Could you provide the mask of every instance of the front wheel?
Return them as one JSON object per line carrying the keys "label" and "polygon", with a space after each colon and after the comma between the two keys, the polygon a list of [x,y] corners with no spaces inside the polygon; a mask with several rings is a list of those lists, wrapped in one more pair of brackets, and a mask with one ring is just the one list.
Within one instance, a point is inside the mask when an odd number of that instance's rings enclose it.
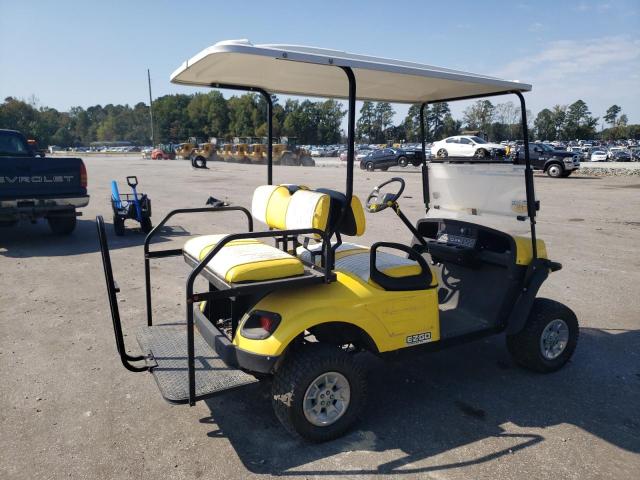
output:
{"label": "front wheel", "polygon": [[374,165],[372,162],[367,162],[365,166],[367,171],[372,172],[375,170]]}
{"label": "front wheel", "polygon": [[523,367],[537,372],[546,373],[558,370],[569,360],[575,350],[579,334],[579,326],[576,316],[573,311],[561,303],[548,299],[536,298],[524,328],[516,334],[506,336],[507,347],[514,360]]}
{"label": "front wheel", "polygon": [[560,165],[556,164],[551,164],[547,169],[547,175],[550,177],[554,178],[558,178],[562,177],[564,169]]}
{"label": "front wheel", "polygon": [[406,167],[408,165],[408,161],[406,157],[402,156],[398,158],[398,165],[402,167]]}
{"label": "front wheel", "polygon": [[322,442],[340,437],[358,420],[364,409],[366,402],[367,384],[365,371],[354,359],[353,355],[333,346],[318,344],[306,344],[289,354],[281,368],[275,374],[272,386],[272,403],[276,416],[288,432],[312,442]]}

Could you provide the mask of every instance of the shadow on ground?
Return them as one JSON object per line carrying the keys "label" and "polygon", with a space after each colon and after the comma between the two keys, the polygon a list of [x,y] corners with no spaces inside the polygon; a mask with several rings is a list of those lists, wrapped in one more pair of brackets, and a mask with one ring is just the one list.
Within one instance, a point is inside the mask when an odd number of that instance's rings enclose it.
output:
{"label": "shadow on ground", "polygon": [[[406,475],[438,471],[484,463],[549,440],[540,434],[525,431],[569,423],[627,451],[640,453],[640,423],[636,409],[640,402],[640,331],[621,331],[582,329],[579,346],[573,361],[560,371],[549,375],[532,374],[515,366],[508,355],[500,337],[421,356],[407,362],[384,362],[372,356],[364,358],[370,369],[369,409],[357,429],[339,440],[319,445],[311,445],[290,437],[281,427],[271,409],[267,384],[255,384],[207,401],[212,415],[200,421],[213,425],[209,437],[225,437],[229,439],[246,468],[251,472],[293,476],[342,476],[360,474]],[[339,467],[352,463],[338,459],[317,469],[313,462],[354,451],[374,452],[367,456],[366,468],[344,469]],[[377,463],[375,452],[391,451],[394,460]],[[450,457],[458,460],[451,462],[432,457],[463,447]],[[470,450],[463,448],[477,442]]]}
{"label": "shadow on ground", "polygon": [[[71,235],[56,235],[52,233],[45,221],[40,221],[35,224],[27,222],[20,222],[15,227],[0,228],[0,256],[14,258],[71,256],[95,252],[99,252],[99,247],[95,220],[78,219],[76,228]],[[113,224],[107,223],[106,228],[110,250],[139,246],[144,244],[145,236],[137,226],[127,224],[126,234],[120,237],[113,234]],[[154,238],[152,243],[160,243],[169,241],[171,237],[188,236],[190,232],[179,226],[170,227],[166,226]]]}

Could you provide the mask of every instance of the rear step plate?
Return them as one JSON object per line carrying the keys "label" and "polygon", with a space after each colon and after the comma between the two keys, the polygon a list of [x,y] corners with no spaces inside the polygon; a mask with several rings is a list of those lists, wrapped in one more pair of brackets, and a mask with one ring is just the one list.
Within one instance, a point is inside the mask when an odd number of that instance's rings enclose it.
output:
{"label": "rear step plate", "polygon": [[[187,333],[186,324],[168,324],[141,328],[137,336],[138,343],[145,354],[151,354],[149,361],[151,372],[154,376],[163,397],[170,403],[188,403],[189,397],[187,357]],[[211,396],[221,392],[257,382],[256,378],[238,369],[228,367],[211,347],[207,344],[198,331],[194,328],[195,388],[196,400]]]}

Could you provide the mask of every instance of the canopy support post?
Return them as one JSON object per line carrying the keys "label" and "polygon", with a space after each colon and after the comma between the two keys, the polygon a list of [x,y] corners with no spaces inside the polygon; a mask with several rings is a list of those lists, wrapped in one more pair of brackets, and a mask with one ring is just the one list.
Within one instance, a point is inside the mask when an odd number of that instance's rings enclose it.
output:
{"label": "canopy support post", "polygon": [[536,204],[534,186],[533,171],[531,167],[529,152],[529,143],[525,99],[521,92],[515,90],[513,93],[518,96],[521,108],[521,117],[523,137],[523,143],[525,162],[525,180],[527,207],[527,212],[530,222],[532,249],[532,258],[536,260],[537,256],[536,223],[535,217],[536,215]]}
{"label": "canopy support post", "polygon": [[267,124],[268,128],[267,159],[268,173],[267,171],[268,180],[268,184],[272,186],[273,180],[273,160],[272,155],[273,151],[272,147],[273,141],[273,132],[272,128],[273,126],[272,122],[273,118],[273,104],[272,99],[270,94],[264,90],[260,90],[260,92],[264,98],[267,104]]}
{"label": "canopy support post", "polygon": [[348,79],[349,85],[348,112],[347,145],[347,164],[346,197],[347,204],[341,214],[341,221],[351,203],[353,192],[353,174],[355,151],[355,124],[356,86],[355,77],[351,68],[347,67],[341,67]]}
{"label": "canopy support post", "polygon": [[419,112],[420,130],[421,139],[422,161],[421,171],[423,190],[423,199],[427,213],[429,210],[429,191],[428,168],[426,158],[426,135],[425,114],[425,110],[428,106],[427,101],[421,104]]}

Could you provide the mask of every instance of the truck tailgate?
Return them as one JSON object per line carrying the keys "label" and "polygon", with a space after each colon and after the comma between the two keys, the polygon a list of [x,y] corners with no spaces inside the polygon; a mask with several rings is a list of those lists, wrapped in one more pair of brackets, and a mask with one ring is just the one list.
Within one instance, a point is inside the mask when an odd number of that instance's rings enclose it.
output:
{"label": "truck tailgate", "polygon": [[[86,195],[86,174],[81,158],[59,158],[5,157],[0,159],[0,199],[5,199],[49,197],[61,197],[79,195]],[[81,177],[84,172],[85,178],[85,185],[83,186]]]}

